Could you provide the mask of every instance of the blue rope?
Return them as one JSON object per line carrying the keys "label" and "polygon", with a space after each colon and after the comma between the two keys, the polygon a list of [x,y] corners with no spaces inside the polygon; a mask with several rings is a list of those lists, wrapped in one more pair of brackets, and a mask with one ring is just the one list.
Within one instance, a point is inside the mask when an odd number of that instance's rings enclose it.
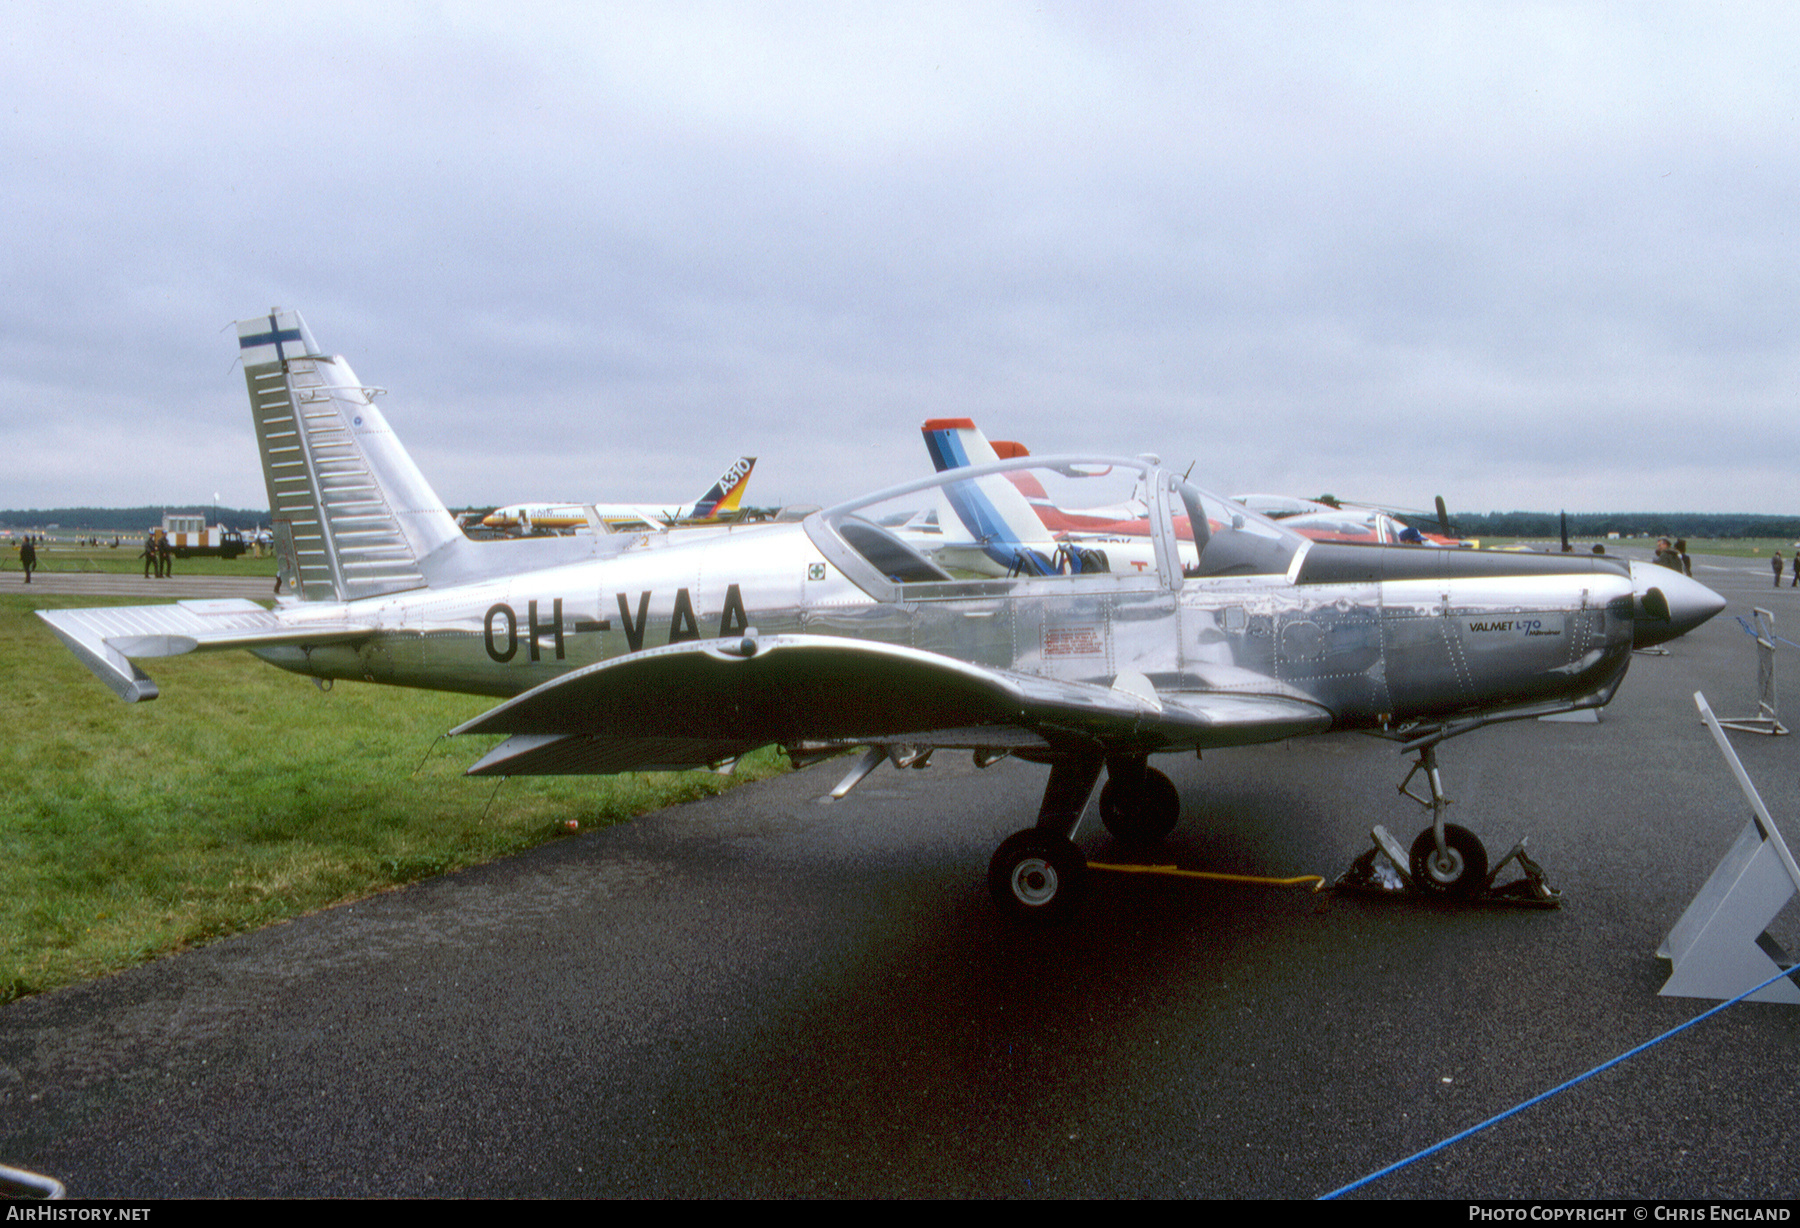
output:
{"label": "blue rope", "polygon": [[[1758,632],[1744,619],[1740,616],[1734,616],[1745,633],[1755,638],[1760,638]],[[1771,633],[1774,639],[1794,647],[1800,648],[1800,645],[1781,636]]]}
{"label": "blue rope", "polygon": [[1581,1083],[1660,1043],[1742,1001],[1781,978],[1790,975],[1793,969],[1783,969],[1760,984],[1682,1024],[1586,1072],[1409,1157],[1322,1196],[1318,1200],[1333,1200],[1438,1152]]}

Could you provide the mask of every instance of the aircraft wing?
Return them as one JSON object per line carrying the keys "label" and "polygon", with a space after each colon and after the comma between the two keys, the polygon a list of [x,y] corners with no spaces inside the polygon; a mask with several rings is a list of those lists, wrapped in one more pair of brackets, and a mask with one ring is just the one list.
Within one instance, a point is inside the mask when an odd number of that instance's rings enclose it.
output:
{"label": "aircraft wing", "polygon": [[301,622],[244,599],[213,599],[130,607],[78,608],[36,611],[63,643],[105,683],[127,702],[157,698],[158,690],[154,682],[133,664],[130,658],[174,656],[205,649],[250,648],[292,644],[320,644],[360,638],[375,628],[342,620],[311,618]]}
{"label": "aircraft wing", "polygon": [[451,732],[513,735],[468,770],[475,775],[572,774],[701,766],[768,744],[904,742],[917,745],[1017,750],[1118,750],[1126,752],[1216,747],[1276,740],[1329,728],[1333,715],[1316,703],[1287,694],[1270,678],[1265,694],[1248,689],[1157,692],[1141,675],[1125,674],[1112,686],[1049,679],[976,665],[904,646],[807,635],[782,635],[742,641],[735,638],[668,645],[593,665],[527,691]]}

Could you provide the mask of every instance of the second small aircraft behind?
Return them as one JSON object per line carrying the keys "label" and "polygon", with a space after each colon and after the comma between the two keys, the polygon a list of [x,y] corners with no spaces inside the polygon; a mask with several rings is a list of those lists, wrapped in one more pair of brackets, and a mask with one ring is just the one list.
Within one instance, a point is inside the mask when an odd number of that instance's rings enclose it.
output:
{"label": "second small aircraft behind", "polygon": [[[472,693],[504,700],[452,732],[508,735],[469,770],[480,775],[607,773],[709,766],[775,742],[794,755],[871,744],[899,763],[932,748],[968,748],[983,765],[1007,753],[1050,767],[1037,823],[1004,841],[989,862],[994,900],[1020,918],[1060,918],[1079,898],[1087,861],[1071,838],[1104,771],[1100,817],[1120,839],[1158,840],[1178,821],[1180,797],[1147,757],[1356,729],[1398,739],[1428,767],[1437,817],[1412,848],[1412,876],[1429,890],[1478,891],[1487,880],[1485,851],[1472,835],[1444,822],[1433,753],[1440,741],[1489,723],[1606,704],[1626,674],[1636,629],[1667,619],[1667,606],[1636,598],[1626,570],[1610,560],[1312,543],[1141,458],[1045,457],[949,471],[786,523],[694,535],[592,535],[485,544],[464,537],[343,358],[322,354],[296,313],[278,310],[237,327],[288,595],[272,611],[245,600],[39,612],[71,650],[126,700],[155,698],[157,688],[134,661],[204,649],[241,648],[298,674]],[[1008,472],[1034,479],[1053,503],[1106,472],[1121,500],[1141,491],[1144,528],[1110,550],[1101,534],[1073,543],[1036,528],[1017,535],[987,498]]]}
{"label": "second small aircraft behind", "polygon": [[[1130,553],[1130,543],[1137,543],[1140,558],[1148,535],[1147,498],[1141,486],[1119,500],[1094,506],[1102,495],[1092,490],[1070,491],[1063,501],[1054,500],[1027,472],[1008,472],[1006,482],[983,480],[982,521],[966,521],[972,530],[980,526],[991,540],[1049,538],[1065,549],[1086,542],[1109,539]],[[1641,614],[1634,629],[1634,648],[1645,649],[1665,643],[1705,623],[1725,606],[1715,591],[1683,575],[1641,560],[1621,561],[1631,579]],[[1335,509],[1326,504],[1264,495],[1239,495],[1232,500],[1255,510],[1260,506],[1283,505],[1286,514],[1269,516],[1283,527],[1317,543],[1358,546],[1427,545],[1425,535],[1403,533],[1400,524],[1379,509],[1363,506]],[[968,418],[927,420],[921,429],[929,454],[939,472],[1030,456],[1022,444],[1009,441],[991,443]],[[1063,477],[1091,479],[1110,476],[1104,466],[1064,469]],[[1460,544],[1448,532],[1429,544],[1436,546]],[[1446,574],[1462,574],[1461,565],[1446,564]],[[1294,515],[1294,504],[1303,504],[1313,511]],[[1490,569],[1486,563],[1473,565],[1475,574]],[[1440,497],[1438,518],[1448,522]],[[1100,484],[1090,480],[1078,484],[1091,488]]]}

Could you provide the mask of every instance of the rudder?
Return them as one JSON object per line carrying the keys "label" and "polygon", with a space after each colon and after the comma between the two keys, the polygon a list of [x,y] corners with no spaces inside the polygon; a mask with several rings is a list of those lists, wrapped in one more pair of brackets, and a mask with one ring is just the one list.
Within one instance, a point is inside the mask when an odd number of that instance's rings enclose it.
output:
{"label": "rudder", "polygon": [[236,324],[283,575],[295,595],[306,601],[347,601],[428,586],[432,556],[464,540],[453,519],[371,401],[377,390],[361,384],[344,359],[320,353],[298,312],[275,309],[265,316]]}

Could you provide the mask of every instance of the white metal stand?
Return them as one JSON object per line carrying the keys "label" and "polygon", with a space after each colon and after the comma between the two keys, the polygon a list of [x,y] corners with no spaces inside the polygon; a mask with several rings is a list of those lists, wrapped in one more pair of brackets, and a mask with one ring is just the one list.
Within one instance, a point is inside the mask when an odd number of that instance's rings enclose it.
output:
{"label": "white metal stand", "polygon": [[[1695,692],[1695,703],[1749,802],[1753,814],[1740,835],[1656,952],[1672,962],[1671,975],[1659,994],[1728,1000],[1793,965],[1765,929],[1800,888],[1800,869],[1702,693]],[[1800,1005],[1800,989],[1791,976],[1772,983],[1751,996],[1751,1000]]]}

